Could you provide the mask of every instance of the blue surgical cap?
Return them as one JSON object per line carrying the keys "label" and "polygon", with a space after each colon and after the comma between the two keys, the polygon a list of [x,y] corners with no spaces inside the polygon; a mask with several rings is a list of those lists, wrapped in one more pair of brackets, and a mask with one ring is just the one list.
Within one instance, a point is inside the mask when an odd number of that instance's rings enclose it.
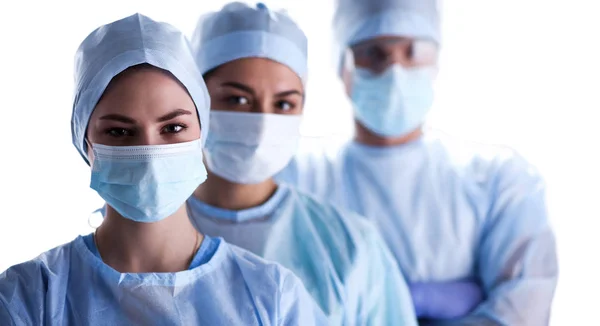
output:
{"label": "blue surgical cap", "polygon": [[440,0],[336,0],[335,4],[333,25],[334,35],[337,47],[337,55],[340,60],[344,50],[348,47],[379,36],[397,36],[432,40],[439,45],[441,41],[439,4]]}
{"label": "blue surgical cap", "polygon": [[195,104],[201,124],[201,142],[205,141],[209,127],[209,116],[210,100],[206,86],[196,64],[188,42],[184,35],[174,27],[168,24],[155,21],[141,14],[136,14],[97,28],[80,44],[75,57],[75,92],[71,125],[73,142],[75,146],[86,161],[88,161],[85,139],[88,123],[94,109],[109,83],[117,75],[130,67],[145,63],[170,72],[187,90]]}
{"label": "blue surgical cap", "polygon": [[307,75],[307,39],[304,33],[290,17],[283,11],[273,11],[267,8],[264,4],[260,3],[253,7],[240,2],[226,4],[220,11],[207,14],[200,18],[192,38],[192,45],[200,70],[203,74],[223,64],[242,58],[257,57],[270,59],[285,65],[295,72],[305,84]]}

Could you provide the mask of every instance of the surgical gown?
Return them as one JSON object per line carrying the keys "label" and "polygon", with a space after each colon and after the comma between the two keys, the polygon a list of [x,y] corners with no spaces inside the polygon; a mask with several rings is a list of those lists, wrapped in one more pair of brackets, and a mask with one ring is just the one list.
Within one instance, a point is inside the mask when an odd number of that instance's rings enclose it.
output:
{"label": "surgical gown", "polygon": [[547,325],[558,273],[555,240],[548,219],[545,202],[544,183],[534,168],[512,150],[506,148],[465,142],[436,131],[428,131],[418,141],[394,147],[371,147],[352,142],[315,151],[303,146],[297,157],[277,177],[278,181],[291,183],[321,199],[326,199],[375,221],[405,276],[407,282],[424,282],[449,281],[470,278],[479,280],[487,297],[461,324],[488,325]]}
{"label": "surgical gown", "polygon": [[120,273],[103,263],[98,254],[90,234],[53,249],[33,260],[12,267],[0,275],[0,325],[231,325],[326,325],[325,317],[298,279],[291,273],[279,265],[268,262],[244,250],[228,244],[221,239],[206,237],[193,260],[189,270],[175,273]]}
{"label": "surgical gown", "polygon": [[222,237],[227,241],[249,250],[269,260],[275,261],[290,269],[298,276],[329,318],[329,325],[416,325],[416,318],[407,286],[394,260],[373,224],[353,214],[346,213],[332,206],[323,204],[311,197],[286,186],[280,186],[273,196],[261,206],[241,211],[231,211],[210,206],[193,197],[188,200],[188,210],[196,227],[206,234]]}

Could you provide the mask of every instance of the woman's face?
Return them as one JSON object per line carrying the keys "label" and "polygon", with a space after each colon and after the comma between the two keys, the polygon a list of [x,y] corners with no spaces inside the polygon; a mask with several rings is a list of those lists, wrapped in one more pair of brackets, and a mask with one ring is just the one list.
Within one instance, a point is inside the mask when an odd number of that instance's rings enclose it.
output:
{"label": "woman's face", "polygon": [[211,99],[211,109],[215,110],[245,112],[298,115],[302,113],[304,98],[304,90],[301,78],[287,66],[268,59],[260,58],[244,58],[227,63],[208,73],[205,78]]}
{"label": "woman's face", "polygon": [[[195,104],[185,88],[169,73],[160,69],[145,65],[127,69],[112,80],[91,115],[87,131],[87,140],[89,144],[100,144],[114,146],[154,145],[180,143],[199,139],[201,132],[199,120]],[[91,157],[91,150],[88,145],[88,153]]]}

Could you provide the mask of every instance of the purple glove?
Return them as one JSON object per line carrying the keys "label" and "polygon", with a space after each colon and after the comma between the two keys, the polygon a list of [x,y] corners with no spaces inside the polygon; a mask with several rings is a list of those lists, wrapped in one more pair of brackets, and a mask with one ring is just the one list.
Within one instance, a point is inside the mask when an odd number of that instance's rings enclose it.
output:
{"label": "purple glove", "polygon": [[468,314],[483,301],[484,296],[481,288],[475,281],[466,281],[414,283],[409,286],[416,312],[418,318],[441,319],[453,319],[463,317]]}

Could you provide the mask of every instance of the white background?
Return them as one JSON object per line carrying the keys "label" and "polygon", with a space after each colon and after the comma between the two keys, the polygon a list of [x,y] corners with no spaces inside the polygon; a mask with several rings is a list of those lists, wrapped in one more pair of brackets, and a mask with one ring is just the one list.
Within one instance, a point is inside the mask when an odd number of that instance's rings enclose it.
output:
{"label": "white background", "polygon": [[[600,221],[600,173],[598,113],[600,106],[599,58],[600,6],[596,0],[447,0],[444,7],[444,41],[436,104],[430,120],[433,125],[454,134],[482,141],[512,145],[539,168],[547,179],[549,208],[558,239],[560,266],[560,277],[551,325],[599,325],[598,303],[600,266]],[[100,199],[89,187],[89,170],[71,143],[70,120],[72,105],[73,56],[79,43],[97,26],[137,12],[174,24],[190,35],[201,12],[221,7],[221,1],[147,1],[106,0],[102,1],[1,1],[0,10],[0,271],[92,230],[88,225],[89,212],[101,205]],[[310,40],[310,72],[304,134],[314,136],[348,135],[351,131],[351,113],[331,65],[330,28],[331,5],[323,1],[301,0],[274,0],[269,2],[287,8],[305,30]]]}

